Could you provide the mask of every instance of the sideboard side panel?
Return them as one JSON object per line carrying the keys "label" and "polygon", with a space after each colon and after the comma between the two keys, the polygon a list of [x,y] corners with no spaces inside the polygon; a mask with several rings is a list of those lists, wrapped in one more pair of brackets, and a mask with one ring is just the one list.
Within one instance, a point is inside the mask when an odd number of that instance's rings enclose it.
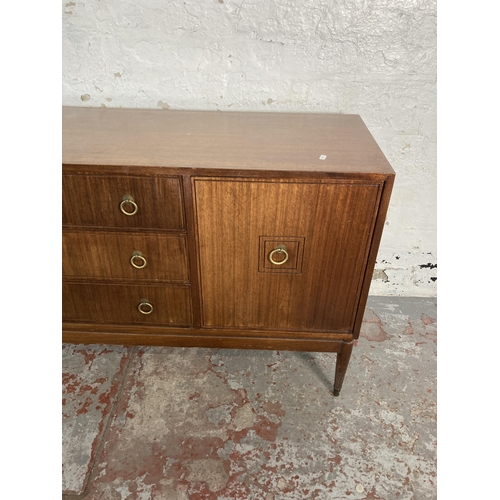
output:
{"label": "sideboard side panel", "polygon": [[362,287],[359,304],[357,310],[353,332],[354,338],[359,338],[360,331],[368,297],[371,283],[385,222],[395,178],[395,175],[388,175],[383,187],[379,208],[371,242],[369,255]]}

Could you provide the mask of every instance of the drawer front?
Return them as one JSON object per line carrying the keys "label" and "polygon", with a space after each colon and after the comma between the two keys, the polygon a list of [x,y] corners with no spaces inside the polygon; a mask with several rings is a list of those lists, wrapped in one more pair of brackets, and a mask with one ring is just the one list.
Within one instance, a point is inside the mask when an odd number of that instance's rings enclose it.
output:
{"label": "drawer front", "polygon": [[179,177],[160,177],[155,176],[147,177],[116,175],[95,175],[63,174],[62,185],[62,208],[64,225],[118,228],[139,228],[180,230],[184,228],[184,220],[180,181]]}
{"label": "drawer front", "polygon": [[[63,283],[62,299],[63,321],[74,321],[94,323],[139,324],[149,324],[179,326],[192,326],[192,315],[190,287],[175,286],[175,287],[128,285],[86,284]],[[149,305],[140,302],[144,299],[152,306],[152,311],[148,314],[144,314],[139,311],[139,305],[144,312],[149,312]]]}
{"label": "drawer front", "polygon": [[120,279],[138,281],[148,280],[154,281],[189,282],[186,240],[184,236],[148,235],[136,233],[74,232],[66,229],[62,236],[63,245],[62,250],[62,270],[64,278]]}

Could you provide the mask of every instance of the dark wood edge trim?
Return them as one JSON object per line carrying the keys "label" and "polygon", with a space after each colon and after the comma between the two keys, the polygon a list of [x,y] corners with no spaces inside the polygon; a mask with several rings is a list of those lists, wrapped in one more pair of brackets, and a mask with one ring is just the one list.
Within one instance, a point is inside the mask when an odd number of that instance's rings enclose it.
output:
{"label": "dark wood edge trim", "polygon": [[191,296],[193,320],[193,326],[198,329],[201,325],[202,312],[201,305],[201,287],[199,273],[198,251],[197,238],[196,212],[194,192],[194,187],[191,182],[191,177],[187,175],[182,177],[183,200],[186,202],[184,208],[187,233],[187,256],[188,260],[189,274],[192,286]]}
{"label": "dark wood edge trim", "polygon": [[103,344],[109,344],[155,346],[182,347],[223,348],[237,349],[280,350],[310,352],[341,352],[343,342],[336,340],[278,339],[247,337],[217,337],[166,335],[114,334],[99,332],[75,332],[63,332],[62,339],[64,343]]}
{"label": "dark wood edge trim", "polygon": [[[187,226],[186,201],[184,189],[184,180],[182,176],[177,176],[179,186],[180,194],[181,215],[182,219],[182,226],[186,231],[187,234]],[[187,250],[189,251],[189,244]]]}
{"label": "dark wood edge trim", "polygon": [[[122,166],[118,167],[118,171],[114,172],[108,171],[110,172],[94,171],[85,171],[86,167],[78,165],[85,168],[82,172],[80,169],[73,169],[77,166],[62,164],[62,173],[64,177],[75,176],[88,176],[106,178],[126,177],[129,178],[131,177],[139,179],[146,177],[157,177],[163,179],[169,179],[177,182],[177,188],[180,198],[181,208],[183,208],[182,191],[182,176],[178,173],[169,169],[169,173],[159,173],[158,170],[162,168],[156,167],[157,172],[152,172],[148,175],[144,175],[142,168],[144,167],[134,167],[134,171],[130,172],[128,167]],[[185,215],[183,209],[181,215]],[[184,223],[182,227],[186,227]],[[102,166],[101,169],[106,167]]]}
{"label": "dark wood edge trim", "polygon": [[370,251],[363,281],[363,287],[360,296],[353,328],[353,334],[355,339],[359,338],[359,335],[368,297],[372,278],[377,257],[389,205],[391,193],[394,183],[395,175],[387,175],[387,179],[384,184],[375,226],[372,237],[372,241],[370,247]]}
{"label": "dark wood edge trim", "polygon": [[[201,331],[206,332],[216,331],[217,332],[225,331],[230,335],[232,331],[239,332],[269,332],[276,333],[276,329],[265,327],[256,329],[255,327],[231,327],[219,325],[201,325]],[[308,329],[299,329],[281,330],[284,332],[291,334],[304,334],[307,338],[311,335],[320,334],[330,335],[334,334],[339,335],[343,335],[350,338],[352,337],[351,331],[348,329],[322,330]]]}
{"label": "dark wood edge trim", "polygon": [[83,278],[63,277],[62,284],[75,285],[83,285],[81,284],[92,286],[96,285],[99,286],[111,286],[116,285],[132,287],[146,286],[149,288],[180,288],[189,289],[192,285],[188,282],[162,282],[154,280],[149,280],[146,282],[141,282],[139,283],[133,279],[125,280],[114,279],[106,281],[93,278],[91,282],[89,277],[86,282],[82,283]]}
{"label": "dark wood edge trim", "polygon": [[62,225],[62,233],[80,234],[85,233],[92,235],[101,232],[111,233],[118,236],[140,236],[160,238],[181,239],[185,239],[187,234],[185,229],[179,230],[162,228],[158,229],[152,228],[141,229],[140,227],[135,228],[113,227],[112,228],[101,226],[84,226]]}
{"label": "dark wood edge trim", "polygon": [[[141,166],[131,167],[138,170],[132,172],[126,171],[131,168],[127,166],[115,166],[119,169],[117,172],[105,171],[96,171],[94,165],[75,165],[63,163],[63,174],[67,176],[83,176],[104,177],[111,177],[113,178],[118,176],[142,178],[144,177]],[[180,185],[180,175],[175,171],[168,169],[170,173],[162,173],[160,172],[152,173],[147,177],[159,177],[166,179],[176,180]],[[88,167],[93,171],[85,171]],[[99,166],[99,168],[109,168],[104,166]],[[153,167],[158,170],[163,167]]]}
{"label": "dark wood edge trim", "polygon": [[70,174],[112,176],[117,175],[138,176],[177,177],[175,176],[187,177],[191,176],[210,177],[259,178],[275,178],[284,179],[291,178],[304,179],[308,178],[317,180],[324,179],[354,181],[369,181],[377,183],[382,182],[387,178],[388,173],[347,172],[292,170],[266,170],[238,168],[196,167],[156,166],[127,165],[79,164],[63,163],[62,164],[63,173]]}
{"label": "dark wood edge trim", "polygon": [[143,229],[140,227],[109,226],[93,226],[89,225],[87,226],[79,225],[63,224],[61,229],[65,232],[83,232],[96,233],[100,232],[126,234],[135,233],[148,236],[154,236],[183,237],[186,235],[186,231],[185,226],[179,229],[165,228],[154,228],[148,227]]}
{"label": "dark wood edge trim", "polygon": [[[383,191],[383,184],[379,184],[378,187],[375,203],[372,211],[371,226],[364,245],[365,251],[363,257],[363,264],[356,289],[356,296],[361,297],[364,281],[364,277],[369,261],[370,244],[373,240],[373,236],[375,232],[376,228],[377,219],[381,203]],[[354,328],[358,308],[357,307],[353,309],[349,323]]]}
{"label": "dark wood edge trim", "polygon": [[198,290],[199,320],[198,327],[202,328],[204,324],[203,313],[203,295],[202,291],[203,287],[201,273],[201,269],[199,245],[199,230],[197,222],[197,215],[198,209],[197,205],[196,188],[195,184],[196,180],[196,176],[190,176],[189,181],[191,188],[191,206],[193,218],[193,249],[194,253],[193,258],[196,262]]}
{"label": "dark wood edge trim", "polygon": [[84,284],[111,285],[120,284],[134,286],[152,285],[170,287],[175,287],[179,286],[184,287],[192,286],[189,278],[176,280],[159,279],[150,277],[151,278],[129,278],[117,277],[107,278],[100,276],[85,276],[63,275],[62,278],[63,283],[74,284]]}
{"label": "dark wood edge trim", "polygon": [[383,181],[379,182],[370,179],[354,178],[356,179],[330,178],[325,178],[325,176],[318,178],[312,177],[309,179],[304,179],[299,176],[292,175],[282,176],[278,174],[271,177],[266,175],[266,178],[251,176],[232,175],[216,176],[197,173],[192,176],[195,180],[221,182],[248,182],[274,184],[277,183],[302,184],[345,184],[382,186]]}
{"label": "dark wood edge trim", "polygon": [[116,324],[83,323],[75,321],[63,322],[62,326],[63,332],[81,332],[92,333],[99,332],[113,334],[122,334],[124,335],[135,334],[147,336],[150,335],[160,335],[164,336],[173,335],[192,336],[226,338],[242,338],[246,337],[257,338],[293,338],[299,340],[305,340],[352,341],[353,337],[351,333],[333,332],[275,331],[251,330],[237,330],[229,331],[225,329],[209,330],[190,326],[186,327],[178,327],[166,325],[140,324],[132,325],[128,324],[124,325]]}

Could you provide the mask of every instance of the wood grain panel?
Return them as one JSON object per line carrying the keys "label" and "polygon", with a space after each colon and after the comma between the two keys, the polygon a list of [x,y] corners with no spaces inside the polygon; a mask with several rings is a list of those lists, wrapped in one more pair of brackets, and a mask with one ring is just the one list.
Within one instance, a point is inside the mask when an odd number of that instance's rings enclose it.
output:
{"label": "wood grain panel", "polygon": [[[195,178],[195,192],[203,322],[204,327],[254,328],[294,330],[348,331],[352,329],[381,189],[378,184],[322,182],[304,183]],[[259,239],[262,235],[279,238],[291,235],[304,238],[302,274],[259,273]]]}
{"label": "wood grain panel", "polygon": [[359,303],[358,303],[355,321],[353,330],[353,334],[356,339],[359,337],[361,326],[370,288],[370,286],[376,262],[379,247],[384,227],[391,194],[395,178],[395,175],[388,175],[384,183],[378,210],[376,223],[374,229],[369,253],[368,262],[363,280],[362,290]]}
{"label": "wood grain panel", "polygon": [[[64,278],[110,279],[165,281],[184,282],[189,281],[186,240],[184,236],[152,235],[147,235],[139,233],[115,233],[76,231],[64,230],[62,237],[62,269]],[[145,268],[138,269],[133,267],[130,261],[134,251],[140,251],[146,260]],[[141,261],[137,260],[135,264],[142,265]]]}
{"label": "wood grain panel", "polygon": [[[295,113],[190,111],[64,107],[62,115],[62,163],[85,165],[153,166],[170,167],[326,172],[346,172],[380,174],[393,173],[392,168],[360,117],[356,115],[311,113]],[[327,157],[320,161],[322,155]]]}
{"label": "wood grain panel", "polygon": [[185,175],[182,179],[183,195],[185,203],[186,217],[186,224],[189,259],[193,314],[193,326],[197,328],[201,327],[201,306],[199,280],[198,265],[198,261],[196,251],[196,240],[194,204],[191,178]]}
{"label": "wood grain panel", "polygon": [[154,335],[146,333],[104,333],[100,331],[63,331],[62,340],[69,343],[82,343],[86,344],[93,343],[129,345],[140,345],[186,347],[245,349],[281,350],[307,352],[339,352],[342,348],[342,341],[314,340],[295,339],[291,338],[287,339],[248,337],[208,337],[204,335],[194,335],[176,334],[170,331],[163,334]]}
{"label": "wood grain panel", "polygon": [[[179,230],[184,228],[184,221],[180,183],[179,177],[163,177],[157,176],[143,177],[124,175],[87,175],[63,174],[62,185],[62,208],[64,225],[118,228],[165,229]],[[131,195],[138,207],[137,213],[130,216],[123,214],[119,208],[124,195]],[[132,211],[131,207],[126,207],[127,211]]]}
{"label": "wood grain panel", "polygon": [[[63,341],[70,342],[338,352],[334,392],[338,396],[349,361],[353,339],[358,337],[394,178],[393,169],[359,116],[306,113],[266,113],[85,108],[63,108],[62,138],[63,280]],[[139,209],[136,215],[124,215],[119,208],[125,194],[132,196]],[[269,253],[285,243],[289,258],[283,265],[269,260]],[[135,269],[129,262],[134,251],[140,251],[148,261],[145,269]],[[153,303],[153,312],[146,316],[137,310],[142,298]]]}
{"label": "wood grain panel", "polygon": [[193,326],[189,328],[151,324],[138,326],[136,325],[114,324],[102,324],[73,321],[71,322],[63,322],[63,330],[76,332],[81,331],[98,332],[114,334],[126,334],[142,332],[146,335],[166,335],[171,334],[175,335],[179,334],[193,336],[218,337],[232,337],[236,334],[238,338],[241,337],[246,337],[268,339],[279,339],[285,341],[292,339],[308,341],[313,341],[317,340],[326,341],[349,341],[353,340],[353,335],[349,333],[331,332],[303,332],[271,330],[273,331],[245,329],[238,331],[233,330],[200,328]]}
{"label": "wood grain panel", "polygon": [[[188,326],[192,324],[192,316],[190,287],[172,286],[132,285],[90,284],[63,283],[62,299],[63,321],[73,321],[97,323],[146,324],[157,324],[181,326]],[[139,304],[144,297],[153,305],[153,312],[147,315],[141,314],[138,309]]]}

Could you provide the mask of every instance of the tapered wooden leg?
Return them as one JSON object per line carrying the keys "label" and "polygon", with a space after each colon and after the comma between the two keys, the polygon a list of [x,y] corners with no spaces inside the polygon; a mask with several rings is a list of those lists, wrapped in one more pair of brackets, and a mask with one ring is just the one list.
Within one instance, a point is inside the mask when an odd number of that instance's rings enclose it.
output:
{"label": "tapered wooden leg", "polygon": [[353,347],[354,341],[349,342],[342,342],[342,347],[341,351],[337,355],[335,377],[333,395],[335,396],[339,396],[349,362]]}

